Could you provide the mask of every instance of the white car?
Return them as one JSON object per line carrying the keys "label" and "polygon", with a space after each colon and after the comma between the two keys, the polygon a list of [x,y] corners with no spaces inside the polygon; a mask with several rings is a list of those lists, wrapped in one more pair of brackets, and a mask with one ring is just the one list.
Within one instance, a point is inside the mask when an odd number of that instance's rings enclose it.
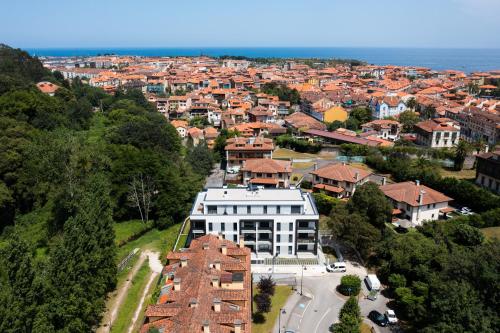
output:
{"label": "white car", "polygon": [[326,266],[327,273],[328,272],[346,272],[346,266],[345,262],[336,262],[334,263]]}
{"label": "white car", "polygon": [[396,316],[394,311],[390,309],[389,309],[385,311],[385,315],[389,324],[396,324],[398,322],[398,318]]}

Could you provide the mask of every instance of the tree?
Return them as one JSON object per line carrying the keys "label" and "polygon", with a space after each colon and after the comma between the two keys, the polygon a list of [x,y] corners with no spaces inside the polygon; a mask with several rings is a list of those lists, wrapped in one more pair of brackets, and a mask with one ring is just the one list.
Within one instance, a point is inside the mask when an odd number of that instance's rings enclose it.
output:
{"label": "tree", "polygon": [[351,296],[344,304],[340,311],[339,318],[339,323],[331,325],[330,331],[336,333],[360,333],[360,328],[361,320],[360,309],[356,297]]}
{"label": "tree", "polygon": [[403,126],[402,130],[404,133],[408,133],[413,131],[414,126],[419,122],[419,117],[414,111],[408,110],[403,112],[399,115],[399,121],[402,125]]}
{"label": "tree", "polygon": [[133,177],[133,178],[129,185],[129,201],[132,205],[138,209],[141,219],[143,223],[149,223],[149,214],[152,207],[153,197],[156,191],[155,187],[155,183],[152,178],[148,175],[139,174],[139,175]]}
{"label": "tree", "polygon": [[270,311],[271,307],[271,299],[269,294],[265,293],[259,293],[254,296],[254,300],[256,304],[257,308],[257,311],[261,313],[266,313]]}
{"label": "tree", "polygon": [[261,294],[262,293],[267,294],[271,296],[273,296],[275,292],[275,287],[276,285],[271,276],[266,277],[262,276],[261,277],[259,283],[258,281],[258,286],[257,286]]}
{"label": "tree", "polygon": [[463,168],[464,163],[468,153],[472,150],[472,148],[470,144],[464,140],[461,139],[457,145],[455,149],[454,165],[454,169],[458,171],[462,170]]}
{"label": "tree", "polygon": [[351,119],[356,120],[359,125],[369,122],[372,118],[372,114],[370,109],[365,107],[356,107],[350,112],[349,117]]}
{"label": "tree", "polygon": [[405,104],[406,104],[406,107],[411,110],[414,111],[418,105],[418,104],[415,98],[413,97],[412,97],[408,99]]}
{"label": "tree", "polygon": [[215,163],[215,159],[212,151],[208,149],[206,142],[202,141],[196,146],[189,150],[186,159],[187,163],[191,165],[193,171],[202,176],[208,176],[211,172]]}
{"label": "tree", "polygon": [[366,217],[371,224],[380,230],[385,228],[385,223],[390,221],[392,217],[392,206],[391,204],[376,184],[371,182],[367,182],[357,188],[353,196],[346,206],[350,212],[357,212]]}
{"label": "tree", "polygon": [[454,241],[459,244],[465,246],[476,246],[481,244],[484,240],[484,236],[479,229],[469,225],[465,224],[457,224],[453,233]]}
{"label": "tree", "polygon": [[356,275],[345,275],[341,277],[341,282],[338,288],[339,292],[347,296],[357,296],[359,293],[361,289],[361,282],[360,278]]}
{"label": "tree", "polygon": [[396,290],[398,288],[402,288],[406,286],[406,279],[404,275],[394,273],[390,275],[388,279],[389,285],[393,290]]}
{"label": "tree", "polygon": [[344,127],[344,122],[337,120],[327,124],[327,127],[328,131],[334,131],[340,128]]}
{"label": "tree", "polygon": [[437,112],[435,107],[431,105],[429,105],[424,108],[422,112],[422,117],[425,119],[430,119],[435,117],[436,113]]}

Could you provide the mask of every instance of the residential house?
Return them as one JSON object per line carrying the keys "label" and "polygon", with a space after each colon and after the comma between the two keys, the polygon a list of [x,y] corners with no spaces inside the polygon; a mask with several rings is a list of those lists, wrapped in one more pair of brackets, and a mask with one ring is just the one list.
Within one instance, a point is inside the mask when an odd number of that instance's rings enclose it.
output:
{"label": "residential house", "polygon": [[249,159],[262,158],[272,158],[272,153],[274,149],[273,141],[274,140],[262,137],[252,137],[248,138],[242,137],[228,138],[225,149],[226,153],[227,167],[243,166],[244,161]]}
{"label": "residential house", "polygon": [[481,154],[476,156],[477,164],[476,178],[475,183],[496,193],[500,195],[500,148],[495,151]]}
{"label": "residential house", "polygon": [[334,163],[313,171],[311,174],[313,177],[313,191],[323,191],[331,195],[339,198],[352,196],[355,192],[357,187],[365,183],[369,180],[369,177],[372,173],[366,170],[354,167],[345,163]]}
{"label": "residential house", "polygon": [[145,312],[145,319],[140,332],[147,333],[155,329],[160,332],[193,333],[225,332],[246,333],[251,333],[252,319],[252,290],[251,257],[250,250],[220,236],[208,234],[192,241],[188,249],[168,253],[167,257],[168,263],[162,270],[159,286],[159,295],[154,304],[148,305]]}
{"label": "residential house", "polygon": [[380,189],[392,203],[394,207],[393,215],[401,219],[410,221],[411,226],[418,226],[422,225],[424,221],[429,221],[438,220],[440,215],[451,211],[448,205],[453,199],[435,190],[423,185],[418,181],[415,182],[410,181],[380,186]]}
{"label": "residential house", "polygon": [[378,137],[385,140],[398,141],[402,126],[398,121],[382,119],[378,119],[361,125],[363,133],[372,133]]}
{"label": "residential house", "polygon": [[175,127],[179,135],[182,139],[186,138],[188,131],[188,125],[187,121],[183,120],[173,120],[169,123],[171,123],[171,125]]}
{"label": "residential house", "polygon": [[406,105],[402,99],[398,96],[393,94],[389,94],[381,97],[372,98],[370,103],[370,107],[372,111],[372,116],[376,119],[383,119],[389,117],[393,117],[397,116],[403,112],[407,109]]}
{"label": "residential house", "polygon": [[292,171],[292,166],[290,161],[273,160],[273,159],[268,158],[263,159],[251,159],[245,161],[241,169],[242,177],[242,181],[245,186],[250,184],[273,188],[288,188],[290,184],[290,178]]}
{"label": "residential house", "polygon": [[416,141],[417,144],[433,148],[448,148],[457,145],[459,141],[460,128],[457,123],[448,118],[436,118],[420,122],[415,125]]}
{"label": "residential house", "polygon": [[50,96],[54,96],[56,91],[59,89],[59,86],[50,82],[44,81],[36,84],[37,87],[41,92],[46,94]]}

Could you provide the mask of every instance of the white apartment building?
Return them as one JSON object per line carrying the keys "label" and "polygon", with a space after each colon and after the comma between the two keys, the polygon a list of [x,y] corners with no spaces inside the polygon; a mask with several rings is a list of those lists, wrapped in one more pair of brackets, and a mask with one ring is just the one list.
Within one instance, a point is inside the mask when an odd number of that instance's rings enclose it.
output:
{"label": "white apartment building", "polygon": [[459,141],[460,128],[457,123],[447,118],[437,118],[420,122],[415,125],[416,141],[417,144],[426,146],[432,148],[450,148],[456,146]]}
{"label": "white apartment building", "polygon": [[248,187],[250,188],[210,188],[198,194],[196,198],[190,215],[191,229],[191,237],[196,238],[206,234],[223,235],[226,239],[236,242],[243,240],[245,246],[252,250],[252,263],[261,263],[266,258],[277,257],[312,257],[317,255],[319,214],[311,195],[298,189],[263,189]]}

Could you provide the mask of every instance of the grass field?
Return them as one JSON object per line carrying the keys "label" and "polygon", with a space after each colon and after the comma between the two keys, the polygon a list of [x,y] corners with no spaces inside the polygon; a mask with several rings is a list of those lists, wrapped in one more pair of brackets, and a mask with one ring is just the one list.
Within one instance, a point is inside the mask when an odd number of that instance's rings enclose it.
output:
{"label": "grass field", "polygon": [[460,179],[474,179],[476,176],[476,171],[475,169],[467,170],[456,171],[449,169],[441,168],[440,172],[443,177],[450,177]]}
{"label": "grass field", "polygon": [[318,156],[314,154],[302,153],[296,152],[292,150],[283,148],[277,148],[273,153],[273,158],[282,159],[313,159],[318,157]]}
{"label": "grass field", "polygon": [[374,173],[376,172],[371,168],[365,164],[363,163],[350,163],[350,165],[356,168],[368,171]]}
{"label": "grass field", "polygon": [[122,246],[118,248],[117,259],[119,261],[123,259],[129,253],[135,248],[139,248],[143,250],[149,250],[156,251],[160,252],[162,258],[165,252],[172,249],[174,245],[177,235],[182,224],[176,224],[164,230],[153,229],[147,232],[143,235],[137,239],[129,242]]}
{"label": "grass field", "polygon": [[115,243],[118,245],[127,242],[128,239],[145,231],[152,228],[152,222],[144,223],[140,220],[132,220],[130,221],[122,222],[114,224],[115,238]]}
{"label": "grass field", "polygon": [[295,169],[306,169],[310,168],[314,166],[315,162],[295,162],[297,163],[292,163],[292,168]]}
{"label": "grass field", "polygon": [[122,333],[127,332],[128,326],[130,325],[134,312],[136,309],[145,287],[147,283],[150,271],[149,265],[147,259],[141,267],[133,279],[132,284],[123,303],[120,308],[118,315],[111,329],[111,332],[116,333]]}
{"label": "grass field", "polygon": [[495,238],[500,239],[500,227],[488,227],[490,228],[485,228],[481,229],[482,232],[487,239],[491,239]]}
{"label": "grass field", "polygon": [[[252,333],[272,333],[274,325],[278,317],[280,309],[285,305],[286,301],[292,292],[291,287],[289,286],[276,286],[275,294],[271,300],[271,312],[264,314],[265,322],[257,324],[252,322]],[[255,295],[257,291],[255,284],[253,290]],[[256,306],[254,302],[254,309],[256,309]]]}

